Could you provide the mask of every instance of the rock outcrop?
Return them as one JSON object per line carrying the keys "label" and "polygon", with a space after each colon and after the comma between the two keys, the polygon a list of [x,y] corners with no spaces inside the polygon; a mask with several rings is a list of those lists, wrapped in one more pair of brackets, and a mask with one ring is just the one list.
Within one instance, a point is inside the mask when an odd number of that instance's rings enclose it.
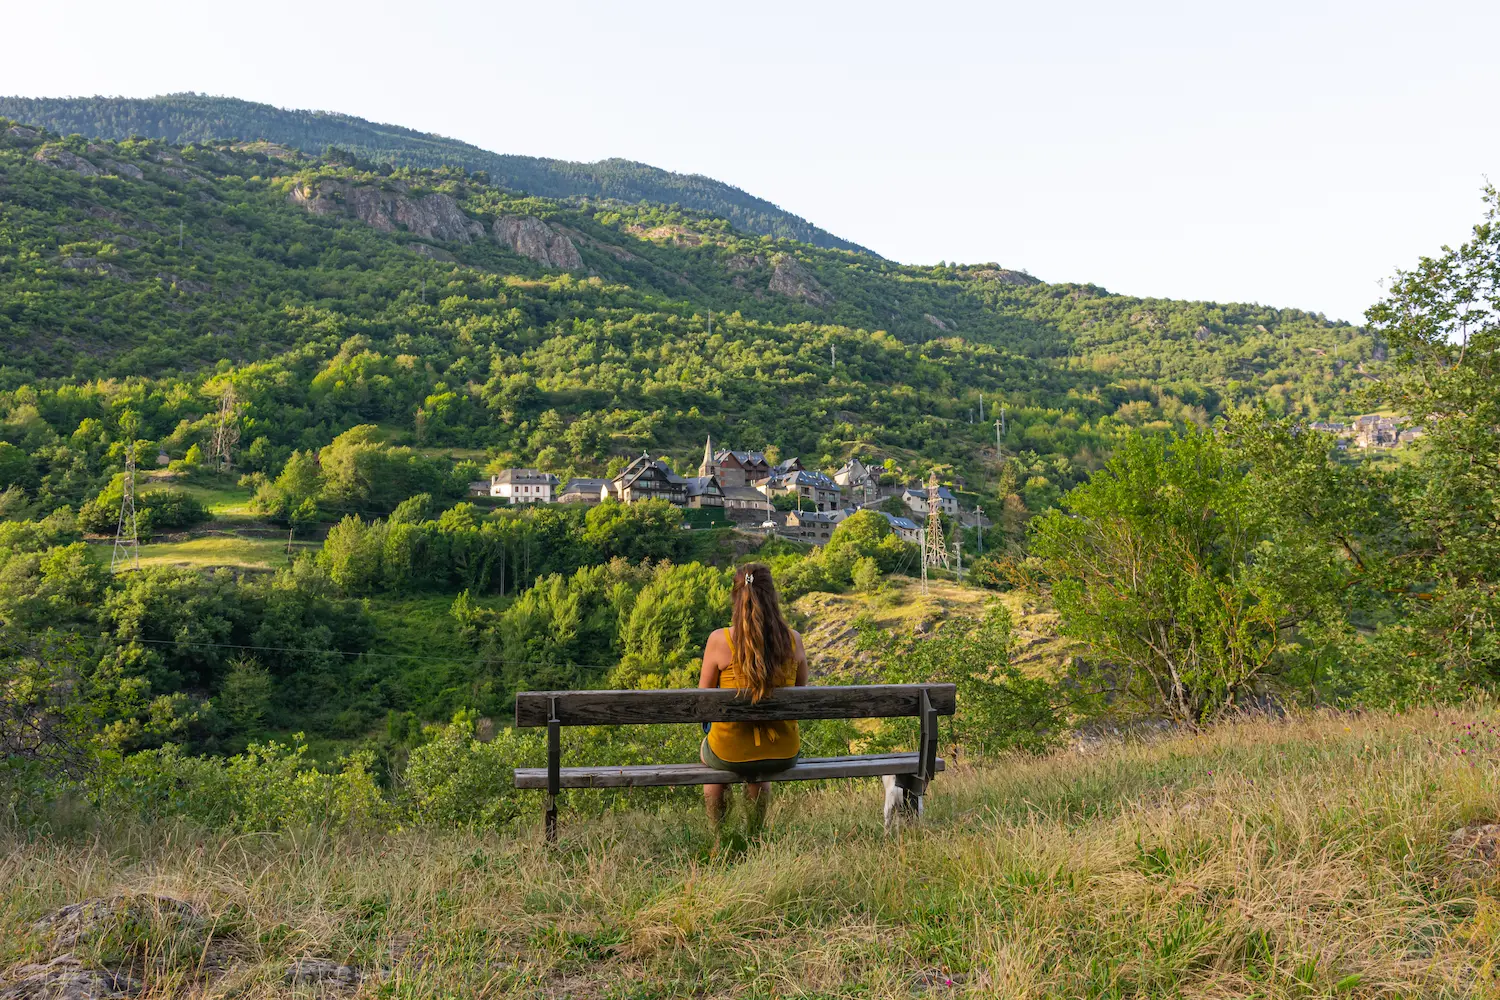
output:
{"label": "rock outcrop", "polygon": [[107,160],[106,165],[110,171],[121,177],[128,177],[135,180],[142,180],[144,176],[143,171],[137,166],[130,163],[112,160]]}
{"label": "rock outcrop", "polygon": [[942,319],[930,313],[924,313],[923,318],[941,331],[947,332],[950,326]]}
{"label": "rock outcrop", "polygon": [[407,244],[407,249],[433,260],[448,263],[454,263],[456,259],[452,253],[432,245],[413,241]]}
{"label": "rock outcrop", "polygon": [[568,270],[582,268],[582,260],[576,247],[568,236],[555,230],[540,219],[529,216],[500,216],[495,221],[492,232],[496,242],[521,255],[550,267]]}
{"label": "rock outcrop", "polygon": [[982,268],[971,272],[972,277],[981,280],[987,280],[1021,287],[1042,284],[1041,280],[1023,272],[1001,268]]}
{"label": "rock outcrop", "polygon": [[33,161],[61,169],[70,170],[83,176],[89,177],[102,175],[104,171],[89,161],[68,150],[58,146],[48,145],[38,150],[33,156]]}
{"label": "rock outcrop", "polygon": [[[391,186],[353,185],[333,178],[294,186],[287,199],[314,214],[352,216],[383,232],[404,231],[420,238],[467,245],[486,236],[485,226],[467,216],[451,196],[439,192],[412,198],[401,184]],[[574,270],[584,265],[573,239],[533,216],[499,216],[488,233],[496,244],[551,268]],[[454,260],[447,251],[413,242],[407,248],[437,260]]]}
{"label": "rock outcrop", "polygon": [[47,937],[54,946],[71,947],[92,938],[124,921],[140,924],[162,921],[181,927],[200,927],[204,921],[203,913],[193,904],[167,896],[126,895],[117,897],[93,899],[67,905],[33,925],[32,933]]}
{"label": "rock outcrop", "polygon": [[357,986],[363,977],[358,970],[350,966],[324,959],[300,959],[290,964],[282,979],[289,985],[319,984],[324,983],[332,985]]}
{"label": "rock outcrop", "polygon": [[770,291],[817,306],[825,306],[833,301],[833,296],[824,289],[804,266],[793,257],[783,254],[775,257],[773,271],[768,287]]}
{"label": "rock outcrop", "polygon": [[350,185],[338,180],[327,179],[316,183],[294,187],[288,199],[316,214],[349,214],[384,233],[401,229],[423,238],[466,244],[483,237],[483,226],[465,215],[451,196],[437,192],[414,199],[401,191],[362,185]]}
{"label": "rock outcrop", "polygon": [[15,970],[11,977],[0,983],[0,1000],[101,1000],[131,996],[142,991],[142,984],[124,975],[102,970],[84,968],[79,960],[68,953],[43,964],[24,965]]}
{"label": "rock outcrop", "polygon": [[112,277],[127,282],[134,280],[129,271],[119,266],[96,257],[80,256],[72,256],[59,261],[60,266],[68,270],[90,271]]}

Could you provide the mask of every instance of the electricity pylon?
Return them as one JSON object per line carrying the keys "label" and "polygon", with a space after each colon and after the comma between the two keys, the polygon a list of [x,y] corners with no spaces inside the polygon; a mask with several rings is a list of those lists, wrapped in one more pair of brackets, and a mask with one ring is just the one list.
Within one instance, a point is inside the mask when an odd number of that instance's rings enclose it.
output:
{"label": "electricity pylon", "polygon": [[139,569],[139,555],[138,524],[135,503],[135,474],[134,443],[126,447],[126,469],[123,480],[120,513],[112,556],[111,573],[125,568]]}
{"label": "electricity pylon", "polygon": [[924,565],[935,567],[940,565],[946,569],[950,566],[948,552],[944,542],[939,495],[939,484],[937,476],[933,471],[927,485],[928,516],[924,542]]}

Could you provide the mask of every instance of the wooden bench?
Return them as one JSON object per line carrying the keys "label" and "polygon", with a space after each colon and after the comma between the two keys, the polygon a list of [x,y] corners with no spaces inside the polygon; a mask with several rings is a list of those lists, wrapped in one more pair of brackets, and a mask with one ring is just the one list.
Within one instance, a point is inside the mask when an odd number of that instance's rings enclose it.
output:
{"label": "wooden bench", "polygon": [[561,727],[569,726],[877,718],[916,716],[920,721],[919,749],[913,752],[802,759],[791,768],[763,776],[768,782],[891,775],[904,794],[906,807],[915,809],[928,784],[945,765],[937,755],[938,717],[956,712],[956,690],[953,684],[899,684],[883,685],[778,688],[756,704],[730,689],[696,689],[526,692],[515,696],[515,727],[548,727],[547,767],[514,769],[514,785],[520,789],[545,789],[545,830],[549,843],[557,838],[557,797],[561,789],[695,785],[743,782],[744,776],[708,767],[699,762],[632,766],[561,767]]}

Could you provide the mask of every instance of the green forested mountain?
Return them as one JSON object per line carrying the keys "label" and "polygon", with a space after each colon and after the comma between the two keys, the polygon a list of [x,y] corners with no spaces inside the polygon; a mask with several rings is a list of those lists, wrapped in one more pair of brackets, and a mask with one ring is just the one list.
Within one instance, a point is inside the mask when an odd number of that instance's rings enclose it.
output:
{"label": "green forested mountain", "polygon": [[586,163],[494,153],[454,139],[335,113],[284,109],[236,99],[186,93],[146,98],[38,98],[0,97],[0,114],[40,125],[61,134],[79,134],[120,140],[138,136],[185,144],[227,138],[265,140],[316,154],[333,145],[374,163],[433,168],[450,166],[487,173],[491,182],[505,189],[550,198],[582,198],[675,204],[721,216],[743,231],[793,239],[821,247],[872,253],[738,188],[704,176],[681,174],[618,158]]}
{"label": "green forested mountain", "polygon": [[210,379],[234,381],[244,407],[244,433],[268,473],[294,448],[319,447],[353,424],[380,423],[434,445],[484,448],[498,460],[543,464],[561,472],[602,472],[613,458],[646,449],[695,463],[705,434],[738,446],[777,449],[827,466],[854,453],[895,460],[910,473],[943,463],[982,479],[994,474],[994,427],[978,422],[979,407],[1008,406],[1004,451],[1032,463],[1028,476],[1067,486],[1097,462],[1118,429],[1204,419],[1232,404],[1262,399],[1282,413],[1336,416],[1379,346],[1360,330],[1291,309],[1134,299],[1091,286],[1045,284],[995,265],[911,267],[767,237],[748,237],[715,218],[664,207],[572,204],[510,194],[454,169],[377,171],[322,159],[268,156],[262,143],[177,147],[151,140],[89,142],[7,124],[0,132],[0,406],[64,439],[87,418],[110,428],[124,409],[140,414],[149,440],[177,434],[168,451],[200,439],[214,406],[200,391]]}

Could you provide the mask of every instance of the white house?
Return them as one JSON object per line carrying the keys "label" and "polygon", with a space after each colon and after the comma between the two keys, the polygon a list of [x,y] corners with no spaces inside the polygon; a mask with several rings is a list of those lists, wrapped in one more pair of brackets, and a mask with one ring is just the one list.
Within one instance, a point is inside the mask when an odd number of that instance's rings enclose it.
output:
{"label": "white house", "polygon": [[[901,495],[902,502],[913,512],[926,515],[929,508],[926,488],[906,488]],[[946,486],[939,486],[937,492],[937,501],[940,511],[949,516],[956,517],[958,512],[958,504],[956,498]]]}
{"label": "white house", "polygon": [[507,469],[491,477],[490,496],[509,499],[512,504],[531,503],[552,503],[559,480],[557,476],[534,469]]}

